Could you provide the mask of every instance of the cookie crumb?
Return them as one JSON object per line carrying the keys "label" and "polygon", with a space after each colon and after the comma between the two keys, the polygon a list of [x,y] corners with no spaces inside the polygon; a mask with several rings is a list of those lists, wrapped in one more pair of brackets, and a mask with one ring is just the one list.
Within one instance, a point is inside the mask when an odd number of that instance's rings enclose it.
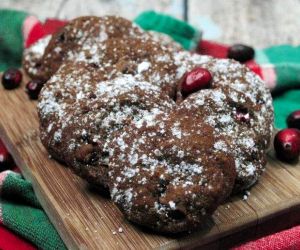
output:
{"label": "cookie crumb", "polygon": [[244,195],[243,196],[243,200],[246,201],[250,195],[250,191],[245,191]]}
{"label": "cookie crumb", "polygon": [[230,205],[226,205],[225,207],[226,211],[228,209],[230,209]]}

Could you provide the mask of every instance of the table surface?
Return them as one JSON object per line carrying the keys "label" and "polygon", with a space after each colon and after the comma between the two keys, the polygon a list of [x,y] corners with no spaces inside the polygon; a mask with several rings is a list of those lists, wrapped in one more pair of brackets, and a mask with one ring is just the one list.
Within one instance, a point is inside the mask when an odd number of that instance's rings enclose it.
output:
{"label": "table surface", "polygon": [[185,0],[162,0],[158,1],[140,0],[43,0],[0,0],[0,8],[12,8],[29,12],[43,19],[50,17],[69,19],[82,15],[94,15],[117,14],[132,19],[142,11],[152,9],[170,14],[179,18],[183,19],[184,15],[184,2],[188,4],[187,15],[189,22],[199,28],[204,27],[204,38],[212,39],[228,43],[245,43],[257,47],[265,47],[271,45],[289,43],[296,45],[300,43],[299,29],[300,25],[300,0],[225,0]]}

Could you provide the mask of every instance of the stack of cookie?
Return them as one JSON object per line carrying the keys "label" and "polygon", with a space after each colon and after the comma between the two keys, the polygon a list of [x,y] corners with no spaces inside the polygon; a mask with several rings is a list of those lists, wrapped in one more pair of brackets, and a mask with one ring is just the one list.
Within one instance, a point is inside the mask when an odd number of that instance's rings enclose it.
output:
{"label": "stack of cookie", "polygon": [[[129,220],[160,232],[174,233],[193,229],[199,226],[233,192],[239,192],[253,185],[265,169],[265,153],[271,137],[273,125],[273,112],[271,95],[260,78],[236,61],[225,59],[216,59],[184,51],[174,42],[161,35],[144,31],[129,21],[119,17],[107,16],[105,17],[81,17],[70,22],[57,33],[39,41],[24,52],[23,68],[31,78],[45,82],[38,101],[38,112],[40,120],[41,141],[53,157],[64,163],[76,173],[93,185],[103,186],[109,189],[112,199]],[[209,86],[182,96],[181,86],[188,73],[197,68],[206,69],[211,77]]]}

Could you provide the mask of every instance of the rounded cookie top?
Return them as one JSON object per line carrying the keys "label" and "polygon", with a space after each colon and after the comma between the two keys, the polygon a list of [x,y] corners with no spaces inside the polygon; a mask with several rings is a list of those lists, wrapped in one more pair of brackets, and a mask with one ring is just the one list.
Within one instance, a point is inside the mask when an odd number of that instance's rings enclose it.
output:
{"label": "rounded cookie top", "polygon": [[182,44],[180,44],[174,40],[169,36],[163,33],[155,31],[147,31],[153,40],[168,48],[172,51],[182,51],[183,49],[181,45]]}
{"label": "rounded cookie top", "polygon": [[171,97],[175,97],[175,90],[177,81],[176,74],[177,67],[176,66],[173,59],[173,53],[169,51],[169,49],[150,39],[129,39],[111,39],[104,44],[104,52],[100,61],[97,65],[102,68],[108,66],[107,70],[108,74],[114,74],[116,71],[124,74],[131,74],[137,77],[137,78],[146,80],[159,87],[164,91],[168,92]]}
{"label": "rounded cookie top", "polygon": [[112,137],[112,133],[127,126],[133,120],[137,121],[150,112],[161,112],[174,106],[176,104],[160,88],[145,81],[140,80],[129,74],[122,74],[108,81],[105,72],[98,68],[96,69],[91,65],[80,62],[76,64],[65,64],[58,71],[46,84],[41,93],[38,106],[41,123],[41,138],[43,143],[48,149],[54,157],[59,159],[65,162],[79,174],[95,184],[106,185],[107,158],[108,154],[106,145]]}
{"label": "rounded cookie top", "polygon": [[211,89],[205,89],[197,92],[191,95],[183,101],[181,105],[188,109],[193,110],[195,115],[203,117],[208,124],[215,128],[214,133],[225,136],[230,143],[231,151],[235,157],[236,169],[238,174],[234,191],[238,192],[251,186],[256,182],[264,169],[265,165],[265,152],[269,144],[272,133],[273,125],[273,111],[271,94],[266,88],[263,81],[246,67],[235,61],[226,59],[214,59],[210,57],[195,55],[191,55],[185,52],[180,52],[175,55],[175,62],[178,66],[177,74],[179,76],[197,66],[208,69],[213,74],[213,79]]}
{"label": "rounded cookie top", "polygon": [[212,127],[207,124],[199,117],[194,116],[190,110],[186,109],[177,110],[175,108],[162,114],[151,114],[138,121],[133,121],[130,126],[117,133],[110,144],[109,171],[111,197],[129,220],[161,232],[170,232],[174,233],[192,229],[200,225],[231,192],[235,178],[235,168],[234,161],[230,153],[213,147],[216,141],[222,142],[225,147],[229,148],[224,137],[214,135]]}
{"label": "rounded cookie top", "polygon": [[42,80],[48,80],[55,72],[63,62],[69,58],[69,53],[79,53],[83,47],[93,44],[101,43],[111,38],[119,38],[134,37],[139,38],[147,35],[138,27],[128,20],[120,17],[110,16],[99,17],[87,16],[77,18],[71,21],[63,27],[56,33],[52,37],[46,49],[36,75]]}
{"label": "rounded cookie top", "polygon": [[[172,52],[181,50],[180,46],[165,35],[155,32],[146,32],[141,30],[138,26],[123,18],[110,16],[105,17],[81,17],[71,21],[58,32],[53,35],[49,35],[39,40],[30,47],[24,50],[23,59],[23,66],[28,75],[34,79],[39,79],[45,81],[49,79],[55,72],[63,62],[75,60],[78,61],[86,60],[100,62],[99,60],[105,51],[105,43],[111,39],[117,40],[121,43],[125,44],[132,39],[140,39],[142,44],[147,40],[154,41],[165,48],[163,49]],[[144,52],[153,50],[147,47]]]}

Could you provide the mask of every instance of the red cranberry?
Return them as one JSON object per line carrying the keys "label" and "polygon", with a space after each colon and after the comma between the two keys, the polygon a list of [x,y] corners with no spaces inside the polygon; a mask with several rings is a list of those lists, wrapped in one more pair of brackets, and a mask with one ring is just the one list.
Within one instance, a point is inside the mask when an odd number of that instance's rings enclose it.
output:
{"label": "red cranberry", "polygon": [[185,74],[182,80],[181,87],[182,94],[186,96],[187,95],[191,93],[195,92],[201,89],[205,89],[210,87],[211,85],[212,80],[212,76],[210,72],[206,69],[198,67],[189,72]]}
{"label": "red cranberry", "polygon": [[295,128],[300,129],[300,110],[298,110],[294,112],[289,115],[287,119],[287,123],[289,128]]}
{"label": "red cranberry", "polygon": [[276,135],[274,141],[274,147],[278,158],[285,161],[292,161],[298,158],[300,153],[300,131],[296,129],[290,128],[279,131]]}
{"label": "red cranberry", "polygon": [[38,99],[39,94],[44,84],[42,81],[34,80],[30,81],[26,84],[26,91],[30,99],[34,100]]}
{"label": "red cranberry", "polygon": [[229,58],[233,59],[242,63],[247,61],[253,59],[254,57],[255,52],[253,48],[242,44],[236,44],[232,46],[231,46],[228,51],[228,58]]}
{"label": "red cranberry", "polygon": [[237,108],[236,111],[236,119],[241,122],[248,123],[250,122],[250,115],[247,108]]}
{"label": "red cranberry", "polygon": [[11,68],[5,71],[2,76],[2,83],[5,89],[13,89],[17,88],[20,84],[22,80],[22,74],[20,70]]}
{"label": "red cranberry", "polygon": [[0,172],[5,170],[10,169],[14,166],[14,162],[12,157],[0,139]]}

